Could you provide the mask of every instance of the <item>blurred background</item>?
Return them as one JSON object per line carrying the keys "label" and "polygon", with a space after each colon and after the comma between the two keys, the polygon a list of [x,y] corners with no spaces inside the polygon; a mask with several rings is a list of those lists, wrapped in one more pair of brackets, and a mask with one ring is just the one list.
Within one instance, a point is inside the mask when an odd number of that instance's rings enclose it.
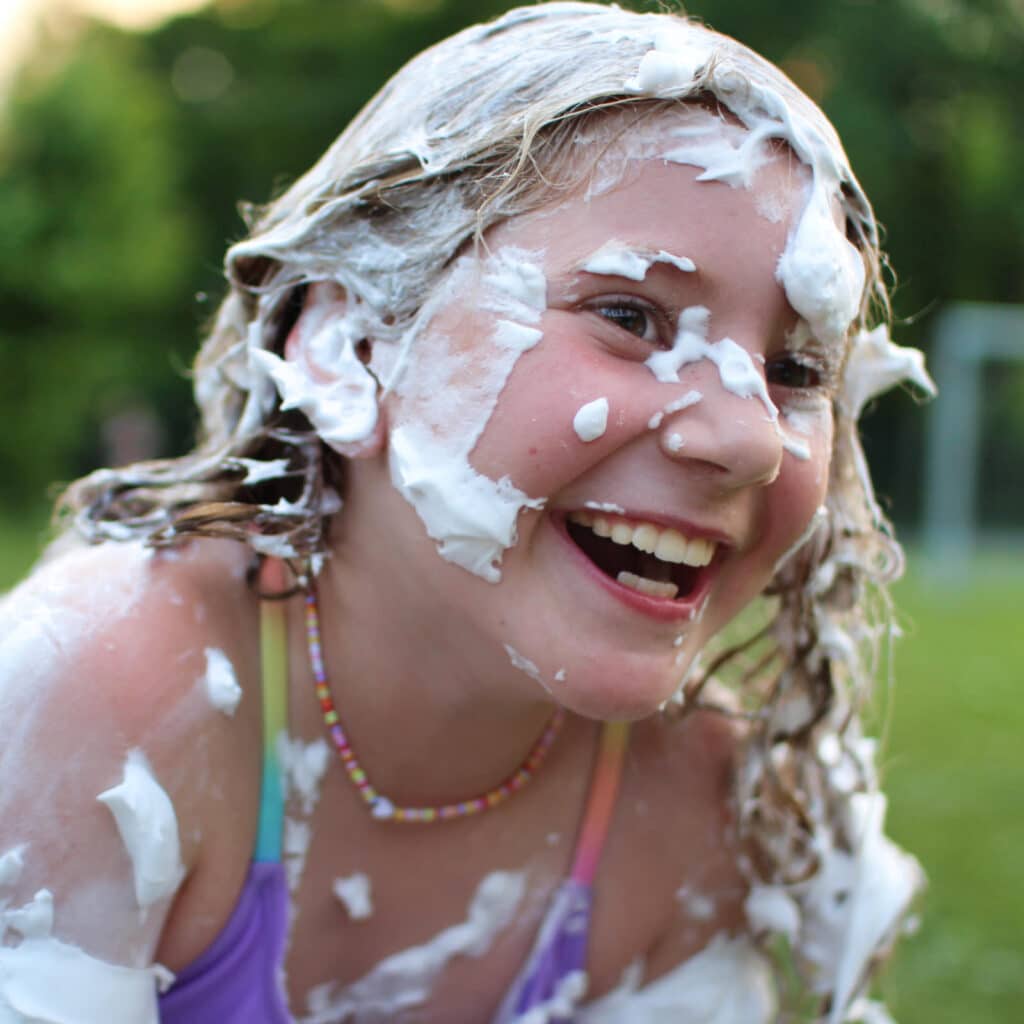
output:
{"label": "blurred background", "polygon": [[[879,401],[865,419],[864,438],[880,495],[910,549],[910,572],[896,590],[906,633],[894,656],[897,686],[877,714],[885,732],[891,832],[923,860],[932,880],[918,934],[906,943],[881,985],[901,1024],[1020,1021],[1024,1002],[1024,890],[1016,868],[1024,842],[1024,628],[1024,335],[1024,149],[1024,0],[790,0],[782,5],[747,0],[691,0],[687,10],[779,63],[830,114],[884,226],[895,277],[896,340],[928,350],[947,399],[924,409],[900,391]],[[400,63],[433,41],[514,5],[498,0],[5,0],[0,12],[0,397],[0,589],[27,570],[43,543],[52,488],[97,466],[185,450],[194,428],[187,373],[196,342],[222,291],[221,262],[226,244],[242,235],[237,201],[264,201],[305,169]]]}

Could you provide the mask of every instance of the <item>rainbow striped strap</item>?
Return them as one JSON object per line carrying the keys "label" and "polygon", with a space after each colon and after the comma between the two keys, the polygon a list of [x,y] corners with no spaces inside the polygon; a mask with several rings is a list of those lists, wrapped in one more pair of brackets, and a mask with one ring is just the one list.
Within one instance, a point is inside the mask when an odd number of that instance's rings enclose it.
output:
{"label": "rainbow striped strap", "polygon": [[606,722],[602,728],[597,759],[577,844],[571,875],[572,880],[589,886],[593,882],[607,837],[619,790],[629,737],[629,722]]}
{"label": "rainbow striped strap", "polygon": [[[262,719],[262,735],[263,749],[259,817],[254,860],[266,862],[281,862],[284,814],[284,793],[280,763],[277,754],[277,737],[287,732],[288,661],[286,604],[282,600],[262,599],[260,616]],[[262,594],[281,593],[285,587],[285,565],[277,559],[265,559],[260,567],[259,588]]]}

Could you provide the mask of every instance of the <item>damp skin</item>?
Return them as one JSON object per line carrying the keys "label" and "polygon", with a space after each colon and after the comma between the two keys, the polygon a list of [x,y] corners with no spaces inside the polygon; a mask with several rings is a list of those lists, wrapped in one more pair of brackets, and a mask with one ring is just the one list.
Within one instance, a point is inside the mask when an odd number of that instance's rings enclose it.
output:
{"label": "damp skin", "polygon": [[353,1013],[375,1020],[393,1019],[403,1012],[424,1005],[429,999],[434,983],[450,960],[455,957],[483,957],[504,930],[513,923],[526,891],[526,877],[522,872],[497,871],[485,876],[471,900],[464,919],[441,932],[426,943],[400,951],[384,959],[366,975],[347,987],[334,984],[318,985],[307,996],[305,1013],[298,1018],[298,1024],[327,1024],[345,1019]]}
{"label": "damp skin", "polygon": [[[508,479],[526,494],[548,494],[549,508],[586,507],[588,502],[618,506],[639,519],[656,514],[687,517],[678,500],[694,475],[689,469],[701,458],[735,460],[735,493],[751,488],[760,494],[761,484],[781,472],[780,496],[792,478],[808,494],[775,520],[784,534],[763,548],[745,542],[760,527],[751,519],[732,521],[737,533],[736,574],[710,601],[707,618],[693,629],[679,665],[674,664],[670,632],[660,657],[669,662],[652,670],[668,691],[705,637],[767,581],[769,547],[776,558],[794,541],[821,501],[832,428],[827,415],[812,440],[814,452],[804,471],[789,467],[779,434],[758,394],[767,387],[772,401],[784,398],[776,383],[766,383],[764,358],[786,352],[786,336],[796,318],[774,274],[778,253],[785,248],[791,223],[763,218],[757,200],[762,191],[778,192],[786,179],[797,182],[787,206],[796,217],[804,196],[801,180],[778,162],[764,165],[750,190],[702,180],[691,166],[650,160],[632,167],[619,187],[505,224],[488,239],[489,252],[500,254],[504,247],[543,253],[549,305],[538,321],[543,336],[514,366],[469,460],[488,479]],[[730,338],[749,377],[759,382],[742,395],[724,388],[718,366],[705,357],[680,366],[675,379],[659,380],[644,363],[658,352],[671,352],[678,325],[666,311],[692,308],[693,328]],[[702,272],[699,276],[662,262],[652,265],[641,280],[588,273],[579,267],[611,237],[634,251],[688,253]],[[735,245],[728,253],[716,239],[718,222],[694,225],[682,216],[668,228],[652,197],[678,208],[710,201],[719,210],[743,209],[760,244]],[[603,311],[625,301],[669,320],[663,339],[652,336],[648,325],[638,335],[617,327]],[[602,437],[583,443],[571,425],[576,413],[597,395],[606,399],[612,411]],[[503,555],[503,570],[546,536],[543,513],[519,520],[520,544]],[[546,665],[534,653],[553,649],[550,641],[505,635],[500,640],[536,659],[541,675],[550,679],[558,665]],[[704,304],[701,280],[718,275],[728,296],[724,302]],[[578,601],[571,570],[559,568],[554,586],[566,590],[560,604]],[[456,348],[487,336],[473,313],[470,327],[449,343]],[[686,444],[666,454],[690,459],[665,458],[664,442],[678,434]],[[457,303],[445,322],[463,323],[468,313]],[[650,461],[645,488],[634,485],[633,476]],[[630,450],[629,440],[650,432],[650,445]],[[613,617],[608,629],[629,629],[629,618]],[[752,576],[741,573],[742,561],[760,566]],[[561,425],[553,422],[552,410],[567,407]],[[654,431],[647,425],[659,411],[663,417]],[[689,518],[701,521],[694,496]],[[530,456],[531,450],[547,454],[545,462]],[[547,566],[561,564],[552,550]],[[568,681],[582,678],[568,666]],[[541,579],[552,570],[538,566]],[[560,697],[569,687],[554,688]]]}
{"label": "damp skin", "polygon": [[528,354],[543,336],[537,325],[546,302],[546,282],[537,254],[509,248],[480,261],[468,256],[458,263],[442,295],[467,288],[479,304],[480,327],[488,341],[488,359],[450,339],[443,319],[425,324],[394,388],[396,397],[389,441],[389,458],[394,486],[415,509],[442,557],[493,583],[501,580],[501,557],[516,541],[518,516],[523,509],[543,507],[544,496],[530,497],[505,474],[496,478],[478,472],[470,462],[470,452],[486,426],[509,374],[520,358]]}
{"label": "damp skin", "polygon": [[[524,440],[530,429],[527,418],[504,415],[497,402],[483,422],[479,448],[460,453],[464,458],[449,460],[448,469],[456,469],[439,479],[430,477],[431,468],[418,445],[423,438],[414,436],[404,450],[394,452],[398,488],[432,540],[431,552],[474,581],[502,579],[502,587],[515,591],[517,571],[523,564],[516,556],[516,541],[538,538],[534,530],[541,496],[556,495],[556,489],[524,489],[533,471],[527,468],[507,476],[493,475],[501,469],[492,463],[494,435],[507,428],[507,438]],[[858,268],[829,223],[833,204],[820,202],[837,180],[834,163],[843,166],[841,154],[829,150],[828,142],[815,135],[798,112],[779,102],[779,95],[759,86],[749,91],[729,89],[727,61],[723,72],[711,85],[711,90],[742,119],[753,134],[778,128],[776,137],[795,143],[804,165],[813,169],[814,182],[803,210],[809,214],[789,236],[799,243],[785,250],[779,278],[793,307],[812,321],[815,332],[826,340],[843,332],[856,290]],[[635,1015],[660,1011],[677,1013],[689,1006],[689,998],[709,999],[718,1009],[715,1024],[775,1017],[766,1003],[741,1005],[731,988],[716,989],[711,982],[715,977],[727,978],[729,986],[752,995],[761,992],[758,969],[744,970],[744,943],[730,944],[721,957],[721,944],[716,943],[716,957],[700,956],[651,985],[642,987],[640,970],[631,971],[616,994],[621,997],[620,1011],[606,1019],[622,1019]],[[417,243],[417,230],[406,231],[399,246],[388,246],[358,227],[353,231],[335,233],[337,250],[310,254],[301,271],[306,277],[333,273],[341,254],[351,255],[350,264],[337,271],[353,295],[361,295],[377,309],[387,308],[420,266],[444,262],[428,246]],[[647,33],[621,11],[611,17],[623,17],[623,42],[648,50],[641,59],[638,50],[637,67],[617,75],[608,91],[618,92],[623,87],[640,95],[680,95],[692,88],[694,74],[711,53],[708,38],[702,33]],[[709,187],[719,184],[750,193],[760,218],[774,224],[784,224],[789,213],[785,202],[779,203],[776,190],[751,190],[757,172],[764,164],[762,153],[745,139],[723,140],[691,132],[691,137],[678,140],[679,162],[699,169]],[[582,468],[580,475],[560,480],[556,499],[623,507],[630,502],[636,488],[629,476],[595,466]],[[448,163],[457,160],[446,139],[430,138],[415,107],[416,79],[412,79],[407,103],[397,103],[402,127],[392,135],[382,130],[381,137],[400,140],[398,147],[417,154],[423,167],[442,173]],[[541,353],[543,331],[504,316],[504,325],[495,325],[493,340],[505,348],[518,344],[522,355],[504,379],[499,392],[517,387],[516,373],[528,365],[526,361]],[[269,387],[286,392],[288,383],[275,377],[275,364],[267,363],[260,369],[256,352],[268,343],[269,331],[255,330],[235,355],[244,358],[256,356],[247,371],[252,373],[252,408],[265,401]],[[683,426],[700,425],[704,402],[699,406],[665,413],[664,447],[670,456],[699,447],[700,432],[689,436],[689,444],[673,450],[667,439],[682,436]],[[459,237],[458,219],[472,216],[457,203],[440,200],[420,221],[456,224],[451,233]],[[318,429],[334,440],[338,409],[327,399],[307,406]],[[615,454],[621,429],[630,430],[634,420],[611,423],[611,429],[591,443],[605,459]],[[819,482],[823,475],[816,447],[822,433],[829,429],[830,421],[825,419],[801,432],[808,436],[806,462],[816,462]],[[556,409],[564,435],[558,437],[584,449],[568,431],[573,407],[597,391],[589,390],[587,395],[574,395]],[[851,362],[859,371],[849,377],[851,406],[862,404],[863,383],[873,377],[872,366]],[[484,513],[469,521],[466,531],[452,511],[468,494]],[[397,380],[387,370],[401,364],[401,358],[380,345],[379,376],[397,388]],[[353,353],[342,344],[338,348],[339,358],[353,373],[349,380],[357,394],[368,389],[349,356]],[[617,167],[593,193],[596,198],[609,192],[622,181]],[[705,388],[708,406],[720,400],[721,381],[710,377]],[[260,469],[242,464],[239,471],[269,478],[287,467]],[[496,77],[502,63],[500,47],[488,55],[489,71]],[[683,370],[707,376],[714,364],[705,359]],[[451,107],[438,105],[430,112],[459,117],[459,95]],[[636,424],[664,407],[664,400],[650,401]],[[639,280],[655,277],[670,266],[658,264],[647,268]],[[273,243],[283,246],[293,225],[284,223]],[[272,303],[261,304],[261,324],[269,323]],[[659,464],[651,457],[635,463],[638,472]],[[622,224],[609,225],[604,238],[621,236]],[[466,138],[465,121],[460,121],[449,136]],[[539,445],[526,444],[524,454],[534,447],[540,454],[530,457],[541,463],[546,456]],[[310,345],[311,353],[331,349],[333,341]],[[524,650],[533,650],[518,633],[510,638]],[[736,329],[728,335],[744,346],[743,334]],[[365,423],[347,436],[367,436]],[[869,364],[879,362],[868,347],[863,348]],[[234,372],[239,369],[226,361],[217,371]],[[584,667],[574,663],[568,677],[575,678]],[[383,270],[375,279],[370,271],[394,265],[396,271]],[[659,499],[655,487],[645,498],[656,503]],[[595,238],[589,252],[598,251],[603,239]],[[451,455],[451,446],[443,443],[439,446],[446,457]],[[746,399],[747,406],[756,406],[759,399],[755,395]],[[782,416],[795,421],[780,401]],[[624,281],[637,281],[635,275],[624,274]],[[671,392],[673,381],[660,382]],[[874,933],[870,928],[862,933],[870,939]],[[700,972],[696,976],[685,970],[686,966]],[[880,360],[887,361],[891,353],[885,351]],[[567,76],[580,71],[566,67]],[[817,251],[826,255],[816,264]],[[672,248],[671,252],[689,252],[684,248]],[[653,456],[651,449],[644,448],[645,456]],[[124,996],[121,1010],[130,1004]],[[103,1019],[115,1019],[109,1010]],[[436,66],[427,69],[436,76]],[[839,260],[829,259],[838,251]]]}

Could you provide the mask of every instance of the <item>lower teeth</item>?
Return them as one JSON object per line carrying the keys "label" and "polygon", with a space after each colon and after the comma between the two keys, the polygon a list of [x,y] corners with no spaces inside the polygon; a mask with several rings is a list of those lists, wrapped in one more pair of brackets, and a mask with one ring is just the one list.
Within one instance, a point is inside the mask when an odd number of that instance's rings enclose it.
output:
{"label": "lower teeth", "polygon": [[620,571],[616,578],[619,583],[646,595],[663,598],[674,599],[678,592],[678,586],[670,582],[655,581],[626,571]]}

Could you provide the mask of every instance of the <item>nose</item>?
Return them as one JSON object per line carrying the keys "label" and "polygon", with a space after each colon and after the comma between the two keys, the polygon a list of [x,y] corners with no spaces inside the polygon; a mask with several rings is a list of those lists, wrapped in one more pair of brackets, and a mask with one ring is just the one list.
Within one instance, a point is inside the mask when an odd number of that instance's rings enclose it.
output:
{"label": "nose", "polygon": [[783,441],[777,420],[759,396],[743,397],[726,389],[715,365],[703,359],[687,377],[688,390],[684,395],[666,404],[666,410],[656,428],[659,446],[663,454],[674,461],[702,467],[713,475],[722,487],[732,489],[769,484],[779,475],[783,456]]}

